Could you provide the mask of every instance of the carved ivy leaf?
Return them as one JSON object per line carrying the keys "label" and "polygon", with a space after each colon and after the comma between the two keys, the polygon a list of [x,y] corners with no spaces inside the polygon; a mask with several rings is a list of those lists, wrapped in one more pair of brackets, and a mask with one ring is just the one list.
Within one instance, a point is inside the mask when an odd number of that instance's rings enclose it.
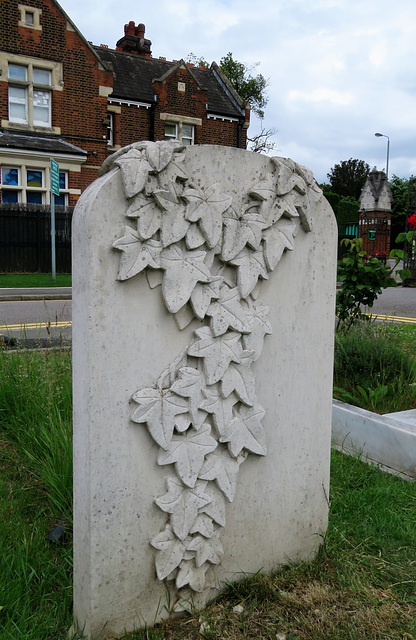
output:
{"label": "carved ivy leaf", "polygon": [[207,481],[198,481],[194,488],[186,488],[178,478],[174,477],[167,477],[168,492],[154,501],[164,511],[171,514],[171,522],[173,531],[180,540],[184,540],[192,527],[198,514],[198,510],[205,507],[213,499],[205,490],[207,485]]}
{"label": "carved ivy leaf", "polygon": [[259,249],[262,237],[262,232],[268,225],[264,218],[258,211],[258,205],[248,205],[241,215],[237,216],[234,211],[227,214],[224,218],[224,236],[222,248],[222,257],[225,261],[229,261],[237,256],[247,244],[254,250]]}
{"label": "carved ivy leaf", "polygon": [[162,190],[152,193],[159,207],[162,211],[161,226],[161,240],[164,248],[184,238],[188,230],[190,223],[184,219],[184,206],[179,202],[175,193],[169,190]]}
{"label": "carved ivy leaf", "polygon": [[133,422],[140,423],[147,423],[148,428],[151,435],[157,444],[165,450],[168,449],[172,438],[176,415],[188,412],[188,404],[187,400],[178,396],[170,391],[165,389],[161,390],[152,388],[145,388],[136,392],[133,396],[133,400],[140,406],[133,411],[131,418]]}
{"label": "carved ivy leaf", "polygon": [[192,250],[197,248],[201,246],[205,243],[205,238],[201,232],[196,224],[190,224],[190,225],[187,231],[185,239],[187,248]]}
{"label": "carved ivy leaf", "polygon": [[234,418],[228,425],[224,434],[220,438],[220,442],[227,442],[229,450],[234,457],[238,456],[244,447],[253,453],[260,455],[266,455],[266,442],[264,428],[261,421],[265,414],[265,411],[258,403],[252,407],[241,407],[239,415]]}
{"label": "carved ivy leaf", "polygon": [[160,452],[158,459],[158,464],[163,465],[175,463],[175,468],[178,475],[186,486],[190,487],[194,487],[206,455],[214,450],[217,446],[216,440],[210,435],[211,429],[209,425],[205,425],[198,430],[190,429],[185,433],[179,436],[173,436],[168,450]]}
{"label": "carved ivy leaf", "polygon": [[187,412],[183,414],[178,414],[175,418],[174,425],[175,423],[175,428],[177,432],[181,433],[187,430],[191,426],[192,420],[191,416],[189,412]]}
{"label": "carved ivy leaf", "polygon": [[296,173],[296,164],[289,159],[273,158],[273,160],[278,170],[277,193],[280,195],[285,195],[294,189],[303,196],[305,194],[307,189],[306,184],[302,177]]}
{"label": "carved ivy leaf", "polygon": [[211,538],[206,538],[200,535],[193,537],[191,541],[186,547],[188,551],[196,551],[196,557],[195,561],[197,567],[201,567],[205,562],[209,562],[213,564],[219,564],[224,554],[223,548],[219,538],[221,529],[217,529],[213,534]]}
{"label": "carved ivy leaf", "polygon": [[158,173],[165,169],[172,159],[176,148],[181,147],[177,142],[173,144],[168,144],[164,141],[159,141],[157,142],[152,142],[145,144],[147,158],[153,170]]}
{"label": "carved ivy leaf", "polygon": [[296,229],[296,223],[292,220],[282,218],[278,223],[269,229],[266,230],[264,234],[264,256],[266,265],[269,271],[273,271],[278,263],[285,249],[292,251],[294,248],[294,239],[293,235]]}
{"label": "carved ivy leaf", "polygon": [[162,248],[160,242],[153,240],[146,242],[141,242],[138,233],[130,227],[125,226],[125,235],[114,242],[113,247],[123,252],[122,253],[119,272],[117,278],[120,280],[125,280],[130,278],[139,273],[148,266],[152,267],[156,269],[160,268],[160,256]]}
{"label": "carved ivy leaf", "polygon": [[147,270],[146,271],[146,277],[150,288],[152,289],[158,287],[156,286],[161,286],[163,279],[163,272],[160,270],[149,269]]}
{"label": "carved ivy leaf", "polygon": [[259,278],[268,279],[268,275],[264,257],[262,250],[254,251],[244,248],[234,259],[230,260],[231,264],[238,266],[237,281],[237,285],[242,298],[245,298],[249,295],[256,285]]}
{"label": "carved ivy leaf", "polygon": [[126,213],[127,218],[128,217],[137,219],[137,231],[141,240],[146,240],[150,238],[160,229],[162,213],[160,207],[157,206],[153,198],[148,198],[141,193],[134,197]]}
{"label": "carved ivy leaf", "polygon": [[195,357],[204,358],[204,369],[208,385],[212,385],[222,378],[231,361],[239,363],[242,350],[240,339],[241,334],[231,331],[217,337],[213,335],[210,327],[204,327],[195,332],[200,339],[191,345],[188,349],[188,354]]}
{"label": "carved ivy leaf", "polygon": [[116,159],[114,163],[120,167],[125,193],[127,198],[131,198],[142,191],[146,183],[149,173],[152,169],[151,165],[146,160],[141,151],[137,149],[132,149]]}
{"label": "carved ivy leaf", "polygon": [[276,183],[274,178],[272,175],[268,175],[265,179],[256,184],[250,192],[250,196],[261,201],[261,206],[260,211],[262,215],[267,223],[267,226],[270,226],[278,220],[282,216],[283,212],[280,202],[281,199],[276,197]]}
{"label": "carved ivy leaf", "polygon": [[205,192],[197,188],[189,189],[183,193],[188,203],[186,218],[193,223],[198,221],[209,248],[213,248],[218,242],[221,236],[222,226],[222,215],[228,208],[231,205],[232,197],[222,193],[218,184],[212,184]]}
{"label": "carved ivy leaf", "polygon": [[155,560],[157,576],[159,580],[163,580],[179,566],[185,555],[186,551],[186,546],[173,532],[169,525],[161,532],[150,540],[151,545],[158,550]]}
{"label": "carved ivy leaf", "polygon": [[177,589],[180,589],[186,585],[189,584],[193,591],[200,592],[204,591],[206,578],[205,574],[210,565],[207,563],[198,568],[196,567],[194,559],[193,561],[182,562],[176,579],[176,585]]}
{"label": "carved ivy leaf", "polygon": [[237,480],[240,464],[246,459],[246,455],[240,454],[236,459],[231,456],[226,448],[218,448],[207,456],[198,477],[204,480],[215,480],[218,486],[231,503],[234,498],[237,484]]}
{"label": "carved ivy leaf", "polygon": [[205,494],[210,497],[210,502],[205,506],[201,509],[201,513],[204,513],[208,515],[218,524],[222,527],[224,527],[226,522],[225,513],[226,515],[226,502],[223,494],[216,486],[216,485],[210,482],[206,488]]}
{"label": "carved ivy leaf", "polygon": [[226,398],[234,391],[241,401],[250,406],[253,405],[255,398],[255,380],[253,371],[251,369],[251,365],[254,360],[254,351],[243,351],[241,355],[241,364],[231,363],[225,372],[220,382],[221,391],[222,395]]}
{"label": "carved ivy leaf", "polygon": [[206,398],[202,403],[200,408],[209,413],[213,414],[213,418],[216,429],[220,435],[224,434],[227,426],[232,419],[233,415],[233,408],[237,401],[237,398],[231,393],[227,398],[223,398],[216,384],[204,390],[204,394]]}
{"label": "carved ivy leaf", "polygon": [[220,291],[219,300],[210,304],[207,310],[207,315],[211,316],[211,328],[214,336],[218,336],[224,334],[230,328],[243,333],[249,333],[251,329],[250,322],[245,310],[241,304],[239,291],[237,287],[231,289],[227,286],[223,286]]}
{"label": "carved ivy leaf", "polygon": [[220,286],[223,281],[224,280],[221,276],[211,277],[207,284],[197,283],[193,291],[192,292],[190,301],[193,309],[196,315],[199,319],[203,319],[212,300],[220,298]]}
{"label": "carved ivy leaf", "polygon": [[200,514],[202,515],[198,515],[194,523],[194,524],[190,530],[190,534],[199,533],[205,537],[209,538],[212,536],[214,529],[213,520],[209,516],[205,514]]}
{"label": "carved ivy leaf", "polygon": [[260,356],[263,348],[264,336],[272,333],[272,328],[268,319],[269,307],[262,305],[253,306],[252,311],[252,328],[251,333],[243,336],[242,338],[245,349],[254,351],[254,356],[253,361],[257,360]]}
{"label": "carved ivy leaf", "polygon": [[176,245],[162,251],[160,265],[165,271],[162,287],[162,291],[166,306],[171,313],[175,313],[188,301],[197,282],[208,282],[210,279],[210,273],[208,267],[204,264],[205,251],[190,251],[183,250]]}
{"label": "carved ivy leaf", "polygon": [[192,418],[192,422],[195,429],[198,430],[206,416],[206,412],[200,410],[199,404],[200,405],[202,398],[201,388],[204,382],[201,377],[201,374],[198,370],[191,367],[183,367],[178,372],[178,378],[171,387],[171,390],[177,394],[183,397],[189,398],[189,412]]}

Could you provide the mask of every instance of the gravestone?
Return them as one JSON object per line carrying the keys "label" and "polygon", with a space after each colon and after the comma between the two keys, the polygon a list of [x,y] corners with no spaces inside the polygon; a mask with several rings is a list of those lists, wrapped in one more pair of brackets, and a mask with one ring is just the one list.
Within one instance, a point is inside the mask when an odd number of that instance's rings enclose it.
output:
{"label": "gravestone", "polygon": [[74,485],[74,626],[91,638],[106,638],[204,603],[218,593],[223,583],[260,570],[271,571],[281,563],[314,557],[327,524],[330,445],[336,245],[336,227],[332,212],[310,171],[288,159],[271,158],[237,149],[212,146],[181,147],[177,142],[139,142],[116,153],[103,164],[101,177],[82,195],[74,215],[73,246]]}

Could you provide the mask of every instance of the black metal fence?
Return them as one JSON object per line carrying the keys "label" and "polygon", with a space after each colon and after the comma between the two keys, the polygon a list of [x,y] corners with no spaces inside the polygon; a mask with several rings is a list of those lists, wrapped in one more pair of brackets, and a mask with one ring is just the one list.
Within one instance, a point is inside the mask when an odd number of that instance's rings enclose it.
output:
{"label": "black metal fence", "polygon": [[[50,207],[44,205],[0,204],[0,273],[15,272],[27,273],[38,272],[51,273],[51,218]],[[56,244],[56,273],[71,273],[71,228],[73,207],[63,207],[57,206],[55,210]]]}

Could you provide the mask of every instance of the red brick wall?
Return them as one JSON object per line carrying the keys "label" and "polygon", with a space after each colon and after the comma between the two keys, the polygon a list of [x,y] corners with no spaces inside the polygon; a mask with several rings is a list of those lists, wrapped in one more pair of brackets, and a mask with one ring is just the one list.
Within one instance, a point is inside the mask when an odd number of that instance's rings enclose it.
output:
{"label": "red brick wall", "polygon": [[[99,85],[112,86],[112,72],[100,70],[98,59],[76,32],[68,30],[65,18],[51,0],[30,0],[30,6],[43,10],[40,19],[42,31],[18,26],[20,12],[18,8],[19,0],[0,0],[0,50],[63,63],[64,90],[52,92],[52,126],[61,128],[61,138],[89,152],[87,164],[95,169],[82,169],[81,175],[71,172],[69,186],[75,188],[75,175],[79,177],[80,188],[84,189],[97,175],[98,169],[107,155],[106,128],[102,123],[107,114],[107,97],[99,95]],[[8,120],[7,82],[0,82],[0,118]],[[51,133],[45,128],[45,134]]]}

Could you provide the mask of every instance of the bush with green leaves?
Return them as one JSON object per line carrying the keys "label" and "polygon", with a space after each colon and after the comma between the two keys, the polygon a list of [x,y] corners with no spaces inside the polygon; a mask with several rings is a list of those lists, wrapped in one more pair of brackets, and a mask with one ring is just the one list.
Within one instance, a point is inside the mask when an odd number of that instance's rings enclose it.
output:
{"label": "bush with green leaves", "polygon": [[396,265],[392,268],[385,265],[376,258],[371,258],[362,248],[362,238],[345,239],[341,242],[346,248],[346,254],[338,263],[338,280],[341,284],[336,299],[337,329],[349,330],[351,326],[366,315],[362,310],[362,306],[372,307],[379,293],[385,288],[398,286],[393,274]]}

